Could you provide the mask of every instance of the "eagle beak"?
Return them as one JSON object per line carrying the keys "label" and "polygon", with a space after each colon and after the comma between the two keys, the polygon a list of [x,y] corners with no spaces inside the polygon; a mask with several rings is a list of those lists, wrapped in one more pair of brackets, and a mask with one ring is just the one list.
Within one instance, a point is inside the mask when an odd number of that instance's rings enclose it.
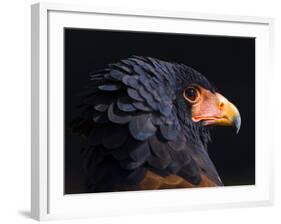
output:
{"label": "eagle beak", "polygon": [[221,111],[212,118],[210,120],[208,119],[204,121],[203,122],[204,125],[221,126],[232,126],[235,128],[236,132],[237,135],[239,131],[241,126],[241,117],[239,112],[237,108],[223,96],[217,93],[216,95],[219,102],[219,111]]}
{"label": "eagle beak", "polygon": [[192,120],[196,122],[201,121],[204,126],[232,126],[236,129],[236,133],[237,135],[239,131],[241,126],[241,117],[239,112],[237,108],[229,101],[223,96],[218,93],[214,93],[216,94],[212,94],[212,97],[208,96],[204,102],[204,100],[200,102],[200,105],[195,106],[198,108],[194,108],[194,112],[192,118]]}
{"label": "eagle beak", "polygon": [[241,117],[239,113],[237,116],[235,116],[232,123],[234,128],[236,129],[236,133],[237,135],[239,131],[241,126]]}

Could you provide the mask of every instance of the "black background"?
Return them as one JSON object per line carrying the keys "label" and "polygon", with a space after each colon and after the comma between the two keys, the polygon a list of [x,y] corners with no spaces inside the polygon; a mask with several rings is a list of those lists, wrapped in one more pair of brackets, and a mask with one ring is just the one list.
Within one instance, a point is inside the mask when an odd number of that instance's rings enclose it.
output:
{"label": "black background", "polygon": [[227,98],[236,105],[240,112],[242,120],[241,130],[237,136],[230,127],[218,127],[213,130],[212,135],[213,142],[208,147],[210,156],[215,164],[223,182],[226,186],[241,185],[250,185],[255,184],[255,42],[254,38],[177,34],[116,31],[73,29],[67,28],[65,32],[65,193],[81,193],[86,192],[84,184],[84,175],[81,168],[81,160],[79,156],[82,140],[78,135],[72,135],[68,127],[69,122],[78,112],[76,107],[79,103],[78,95],[88,83],[90,72],[104,67],[108,64],[133,55],[148,56],[168,61],[187,64],[200,72]]}

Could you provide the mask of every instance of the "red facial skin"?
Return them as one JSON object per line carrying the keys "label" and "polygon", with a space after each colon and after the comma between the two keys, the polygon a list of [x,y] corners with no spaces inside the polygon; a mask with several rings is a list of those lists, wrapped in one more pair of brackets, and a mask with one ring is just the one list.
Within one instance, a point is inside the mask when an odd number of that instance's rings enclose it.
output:
{"label": "red facial skin", "polygon": [[202,121],[203,125],[207,126],[210,125],[232,126],[235,125],[238,131],[240,127],[241,121],[239,112],[237,108],[229,101],[225,97],[218,93],[214,93],[199,86],[193,86],[190,88],[194,88],[196,92],[196,97],[190,97],[184,91],[183,95],[186,100],[192,105],[192,121],[197,122]]}

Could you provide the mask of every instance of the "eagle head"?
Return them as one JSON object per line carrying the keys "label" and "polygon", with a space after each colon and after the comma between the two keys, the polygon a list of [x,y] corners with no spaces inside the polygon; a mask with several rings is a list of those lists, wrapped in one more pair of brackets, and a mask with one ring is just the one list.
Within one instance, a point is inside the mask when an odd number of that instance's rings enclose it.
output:
{"label": "eagle head", "polygon": [[[174,103],[177,108],[178,116],[184,127],[188,127],[187,130],[194,131],[193,136],[200,136],[202,141],[206,144],[209,139],[209,133],[208,128],[203,127],[216,126],[232,126],[238,134],[241,124],[241,118],[238,109],[230,101],[217,91],[215,87],[208,81],[206,77],[192,68],[182,64],[172,64],[173,69],[170,74],[175,77],[175,83],[176,97]],[[192,133],[188,133],[187,136],[192,136]]]}

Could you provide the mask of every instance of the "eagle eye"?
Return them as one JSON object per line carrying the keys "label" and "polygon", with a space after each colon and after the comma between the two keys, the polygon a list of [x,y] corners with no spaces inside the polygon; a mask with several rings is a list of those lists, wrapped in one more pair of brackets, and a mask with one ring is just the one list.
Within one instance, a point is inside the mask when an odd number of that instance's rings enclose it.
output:
{"label": "eagle eye", "polygon": [[190,86],[192,87],[187,87],[184,91],[183,95],[185,99],[189,101],[190,103],[194,103],[198,100],[200,95],[199,91],[196,87]]}

